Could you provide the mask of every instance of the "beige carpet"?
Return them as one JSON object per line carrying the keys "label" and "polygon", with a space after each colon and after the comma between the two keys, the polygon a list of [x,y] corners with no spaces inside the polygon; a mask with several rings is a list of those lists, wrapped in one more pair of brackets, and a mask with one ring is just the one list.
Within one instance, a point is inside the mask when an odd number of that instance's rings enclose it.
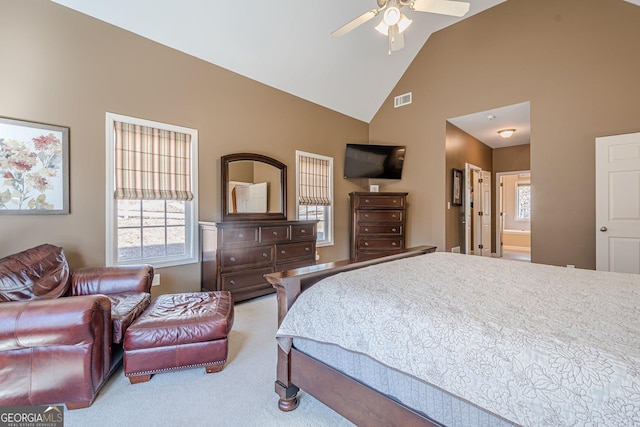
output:
{"label": "beige carpet", "polygon": [[90,408],[71,411],[65,410],[65,427],[112,426],[287,426],[348,426],[352,424],[310,396],[303,394],[300,400],[300,406],[294,411],[287,413],[279,411],[277,407],[277,396],[274,391],[276,356],[275,334],[277,321],[275,296],[271,295],[235,305],[235,321],[230,336],[229,361],[222,372],[206,375],[204,368],[184,370],[154,375],[149,382],[131,386],[119,368],[102,390]]}

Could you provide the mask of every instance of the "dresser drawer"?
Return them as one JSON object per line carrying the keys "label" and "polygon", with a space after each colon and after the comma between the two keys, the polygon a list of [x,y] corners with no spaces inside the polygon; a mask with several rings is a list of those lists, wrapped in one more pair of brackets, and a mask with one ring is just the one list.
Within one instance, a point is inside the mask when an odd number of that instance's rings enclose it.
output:
{"label": "dresser drawer", "polygon": [[242,248],[234,249],[225,249],[221,250],[220,263],[220,268],[225,269],[242,266],[250,267],[254,265],[269,264],[273,263],[274,259],[274,250],[273,246],[265,246],[261,247]]}
{"label": "dresser drawer", "polygon": [[222,246],[231,246],[235,245],[242,244],[258,243],[259,232],[259,227],[255,226],[256,227],[243,227],[228,229],[218,229],[221,236],[221,242]]}
{"label": "dresser drawer", "polygon": [[291,225],[291,240],[295,240],[310,239],[315,240],[316,236],[316,224],[300,224],[298,225]]}
{"label": "dresser drawer", "polygon": [[243,288],[251,287],[255,285],[263,285],[267,282],[263,275],[274,272],[273,268],[267,267],[269,268],[263,268],[234,273],[221,274],[221,290],[237,291]]}
{"label": "dresser drawer", "polygon": [[369,195],[365,196],[360,196],[355,199],[355,208],[404,208],[405,197],[401,196],[379,195]]}
{"label": "dresser drawer", "polygon": [[363,237],[358,239],[357,244],[357,248],[360,250],[388,250],[403,249],[403,238],[365,238]]}
{"label": "dresser drawer", "polygon": [[284,226],[260,227],[260,243],[273,243],[285,241],[289,240],[289,231],[290,229],[288,225]]}
{"label": "dresser drawer", "polygon": [[361,210],[356,213],[356,219],[358,223],[363,222],[399,222],[403,221],[403,217],[404,211],[400,210]]}
{"label": "dresser drawer", "polygon": [[315,256],[315,242],[303,242],[297,243],[276,244],[276,263],[285,262],[288,260],[303,257],[308,257]]}
{"label": "dresser drawer", "polygon": [[401,236],[403,233],[403,229],[402,225],[398,224],[387,224],[383,225],[371,224],[367,224],[365,225],[359,225],[359,235],[377,235],[381,234],[388,235],[396,235]]}

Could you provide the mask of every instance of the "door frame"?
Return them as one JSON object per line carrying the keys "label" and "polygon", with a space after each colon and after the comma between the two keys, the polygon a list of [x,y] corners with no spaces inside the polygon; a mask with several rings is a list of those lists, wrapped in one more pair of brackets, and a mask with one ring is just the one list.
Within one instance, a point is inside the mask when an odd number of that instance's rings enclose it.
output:
{"label": "door frame", "polygon": [[465,254],[470,254],[472,249],[471,244],[471,229],[472,225],[471,210],[471,170],[480,171],[483,169],[475,165],[469,163],[465,163],[465,174],[464,178],[465,186],[464,209],[464,213],[465,235]]}
{"label": "door frame", "polygon": [[504,198],[502,192],[503,190],[501,185],[503,176],[516,175],[526,173],[531,174],[531,170],[522,170],[516,171],[499,172],[495,173],[496,199],[495,213],[496,217],[496,250],[495,257],[502,257],[502,241],[504,225],[503,216],[503,202]]}

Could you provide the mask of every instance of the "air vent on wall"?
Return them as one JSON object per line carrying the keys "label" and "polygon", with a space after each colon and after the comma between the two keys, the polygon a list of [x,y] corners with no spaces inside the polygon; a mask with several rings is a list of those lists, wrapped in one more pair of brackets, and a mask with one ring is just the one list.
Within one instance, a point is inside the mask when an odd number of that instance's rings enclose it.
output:
{"label": "air vent on wall", "polygon": [[412,103],[412,92],[410,92],[405,94],[397,96],[394,99],[394,108],[397,108],[402,106],[407,105]]}

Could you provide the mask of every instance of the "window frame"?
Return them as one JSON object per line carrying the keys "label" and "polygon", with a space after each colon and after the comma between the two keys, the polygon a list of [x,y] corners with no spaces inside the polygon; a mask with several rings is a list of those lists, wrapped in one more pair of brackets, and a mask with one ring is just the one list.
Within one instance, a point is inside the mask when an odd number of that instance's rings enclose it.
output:
{"label": "window frame", "polygon": [[295,185],[296,219],[300,220],[299,185],[299,169],[298,171],[299,160],[301,156],[313,158],[328,161],[329,165],[329,196],[331,201],[330,205],[325,206],[326,210],[325,221],[327,238],[320,240],[316,240],[316,247],[326,247],[334,245],[334,184],[333,180],[334,174],[334,159],[331,157],[299,150],[296,150],[295,155]]}
{"label": "window frame", "polygon": [[[531,190],[531,186],[530,182],[526,182],[522,181],[523,182],[515,182],[515,213],[516,211],[515,217],[515,221],[524,222],[529,222],[531,218],[520,217],[520,208],[521,204],[519,187],[529,187],[529,197],[531,196],[530,192]],[[531,213],[529,207],[529,216]]]}
{"label": "window frame", "polygon": [[[198,213],[198,130],[154,121],[107,112],[105,116],[106,181],[105,202],[105,264],[109,266],[142,264],[150,264],[157,268],[176,266],[199,262]],[[185,202],[185,254],[179,255],[173,255],[151,258],[142,258],[134,260],[118,262],[118,246],[117,201],[114,196],[115,190],[115,142],[114,121],[118,121],[165,130],[184,133],[191,135],[191,179],[193,199]]]}

